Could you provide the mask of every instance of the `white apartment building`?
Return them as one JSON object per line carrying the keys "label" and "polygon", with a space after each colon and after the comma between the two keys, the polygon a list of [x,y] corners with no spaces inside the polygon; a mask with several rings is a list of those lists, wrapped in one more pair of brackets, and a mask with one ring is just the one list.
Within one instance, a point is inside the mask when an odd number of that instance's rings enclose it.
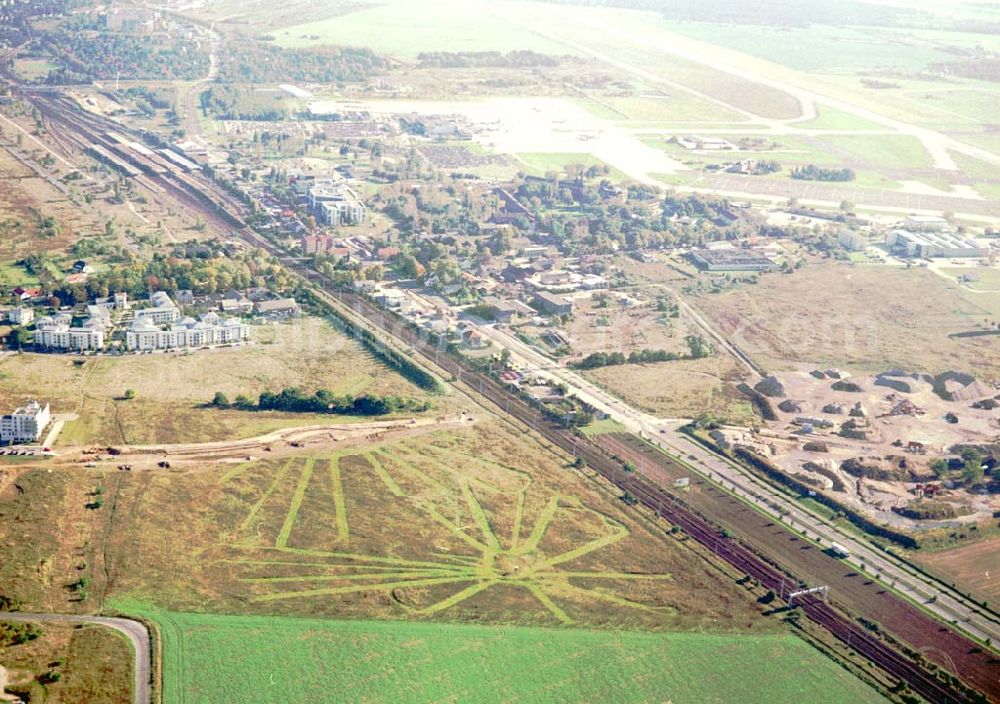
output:
{"label": "white apartment building", "polygon": [[0,443],[5,444],[31,442],[37,442],[45,428],[51,420],[49,404],[43,407],[32,399],[25,407],[17,408],[13,413],[0,416]]}
{"label": "white apartment building", "polygon": [[143,351],[196,348],[215,345],[231,344],[248,341],[249,337],[249,325],[235,319],[223,319],[215,313],[211,312],[204,315],[198,320],[188,317],[169,327],[157,327],[149,319],[138,318],[126,332],[126,348],[131,351]]}
{"label": "white apartment building", "polygon": [[365,222],[366,218],[366,208],[364,204],[354,191],[345,184],[331,179],[316,180],[309,188],[309,198],[310,208],[320,222],[327,225],[358,224]]}
{"label": "white apartment building", "polygon": [[145,319],[154,324],[168,324],[176,322],[180,317],[180,313],[179,309],[166,293],[162,291],[156,291],[150,295],[150,300],[152,307],[136,311],[136,321]]}
{"label": "white apartment building", "polygon": [[67,316],[61,315],[54,318],[43,318],[38,321],[34,335],[33,340],[36,347],[51,349],[85,351],[103,349],[105,342],[105,327],[101,322],[94,320],[86,320],[81,327],[71,327]]}
{"label": "white apartment building", "polygon": [[23,307],[18,307],[8,311],[8,319],[11,324],[16,325],[28,325],[33,322],[35,313],[33,308]]}

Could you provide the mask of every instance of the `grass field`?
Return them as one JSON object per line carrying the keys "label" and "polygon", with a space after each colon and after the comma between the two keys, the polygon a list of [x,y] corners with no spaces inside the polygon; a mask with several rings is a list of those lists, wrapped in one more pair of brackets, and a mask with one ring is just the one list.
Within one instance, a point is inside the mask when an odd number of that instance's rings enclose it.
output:
{"label": "grass field", "polygon": [[987,339],[953,339],[948,334],[977,328],[1000,315],[1000,300],[965,291],[934,273],[918,269],[844,265],[814,259],[794,275],[770,275],[762,277],[759,284],[715,295],[703,295],[690,301],[766,367],[785,368],[800,363],[838,366],[877,372],[895,368],[917,371],[941,372],[952,369],[975,373],[988,379],[1000,374],[1000,350]]}
{"label": "grass field", "polygon": [[842,163],[861,165],[876,169],[925,169],[934,166],[930,155],[920,141],[914,137],[903,135],[838,135],[823,137],[820,142],[831,147],[830,151],[842,156]]}
{"label": "grass field", "polygon": [[817,117],[811,120],[796,123],[796,126],[807,129],[834,129],[857,130],[872,130],[885,129],[881,125],[869,121],[861,117],[832,108],[824,107],[819,107]]}
{"label": "grass field", "polygon": [[974,268],[960,268],[942,269],[941,271],[949,275],[957,278],[967,276],[973,279],[969,281],[963,281],[962,285],[977,291],[1000,291],[1000,269],[993,267],[989,268],[985,267],[976,267]]}
{"label": "grass field", "polygon": [[704,413],[737,425],[752,421],[753,413],[748,402],[728,383],[738,373],[735,365],[727,356],[697,360],[685,360],[642,365],[627,365],[608,367],[587,371],[586,376],[638,407],[662,417],[694,418]]}
{"label": "grass field", "polygon": [[877,693],[797,638],[791,635],[747,637],[686,633],[605,632],[405,623],[351,622],[280,618],[241,617],[161,612],[125,602],[118,607],[138,611],[160,623],[165,639],[164,704],[195,701],[201,704],[291,702],[298,704],[334,701],[404,704],[430,702],[590,702],[761,703],[807,701],[813,704],[857,704],[884,701]]}
{"label": "grass field", "polygon": [[387,0],[379,4],[368,6],[328,19],[281,28],[272,32],[279,47],[305,47],[332,44],[363,46],[405,58],[415,58],[420,52],[441,51],[498,51],[529,50],[556,55],[570,54],[575,52],[534,34],[519,31],[516,26],[490,15],[483,2],[456,0],[434,0],[416,3],[405,0]]}
{"label": "grass field", "polygon": [[11,261],[0,263],[0,285],[4,288],[19,286],[37,286],[39,282],[38,278],[29,272],[23,267],[18,265]]}
{"label": "grass field", "polygon": [[[253,328],[252,337],[258,343],[248,347],[196,351],[190,354],[86,358],[56,354],[16,354],[0,361],[0,403],[11,408],[44,389],[54,413],[77,413],[80,419],[66,424],[59,445],[203,441],[253,436],[278,428],[312,423],[313,417],[300,414],[262,413],[204,408],[218,389],[232,399],[242,393],[254,398],[263,390],[278,391],[285,387],[303,385],[312,390],[323,387],[340,394],[397,394],[415,398],[424,392],[380,364],[357,343],[318,319],[306,318],[294,323]],[[136,398],[125,401],[123,397],[127,388],[136,391]]]}
{"label": "grass field", "polygon": [[55,64],[45,59],[16,59],[13,65],[15,73],[25,80],[33,80],[45,78],[50,72],[59,67]]}
{"label": "grass field", "polygon": [[[8,669],[8,691],[24,692],[27,696],[26,701],[53,704],[121,704],[132,700],[132,665],[134,658],[131,646],[123,637],[111,629],[98,626],[76,626],[59,624],[45,624],[40,626],[42,633],[38,639],[16,646],[0,647],[0,664]],[[58,679],[44,677],[49,673],[54,673]]]}
{"label": "grass field", "polygon": [[688,22],[668,22],[664,25],[673,32],[735,50],[805,72],[838,73],[852,75],[879,69],[893,69],[903,71],[921,71],[932,63],[950,61],[951,55],[928,44],[915,42],[907,33],[885,29],[813,25],[807,28],[787,27],[774,27],[752,24],[731,24]]}
{"label": "grass field", "polygon": [[[217,471],[123,479],[118,501],[131,507],[108,542],[113,555],[123,550],[120,564],[134,566],[115,577],[115,595],[135,598],[177,611],[199,610],[312,617],[466,621],[528,625],[580,625],[678,630],[698,629],[755,632],[772,630],[777,625],[758,616],[749,595],[736,585],[696,566],[686,548],[658,536],[569,466],[572,458],[556,456],[492,420],[466,429],[374,443],[365,447],[252,462]],[[696,596],[707,588],[717,595],[709,602]],[[179,509],[186,517],[181,526],[173,517]],[[163,558],[138,564],[149,553]],[[141,536],[129,524],[141,520]]]}
{"label": "grass field", "polygon": [[[591,154],[583,153],[558,153],[527,152],[514,155],[517,164],[524,166],[530,175],[543,175],[551,171],[562,173],[566,165],[582,165],[586,167],[596,166],[601,167],[607,166],[604,162]],[[608,178],[613,181],[622,181],[627,179],[626,175],[617,169],[611,168]]]}

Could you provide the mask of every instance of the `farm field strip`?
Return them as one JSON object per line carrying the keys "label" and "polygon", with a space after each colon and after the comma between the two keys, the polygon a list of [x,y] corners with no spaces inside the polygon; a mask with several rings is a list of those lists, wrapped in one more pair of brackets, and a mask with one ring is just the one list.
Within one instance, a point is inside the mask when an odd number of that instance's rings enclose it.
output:
{"label": "farm field strip", "polygon": [[[205,615],[162,611],[146,604],[123,601],[114,607],[139,614],[160,624],[165,643],[163,704],[229,704],[235,701],[284,704],[293,692],[307,701],[329,701],[332,691],[342,701],[365,701],[374,704],[416,704],[431,701],[476,701],[488,704],[546,701],[555,702],[614,701],[626,704],[655,701],[698,702],[742,701],[751,704],[798,701],[808,692],[810,704],[874,704],[885,699],[794,635],[752,637],[693,633],[655,633],[397,622],[343,621],[278,617]],[[281,653],[283,667],[277,667],[274,653]],[[794,676],[787,663],[796,663]]]}

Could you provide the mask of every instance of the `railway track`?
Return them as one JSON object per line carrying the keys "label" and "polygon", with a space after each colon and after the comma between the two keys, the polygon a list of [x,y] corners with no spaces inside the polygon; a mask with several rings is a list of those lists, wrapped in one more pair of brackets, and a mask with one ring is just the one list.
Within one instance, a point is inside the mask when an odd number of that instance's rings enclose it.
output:
{"label": "railway track", "polygon": [[[341,304],[387,335],[401,340],[416,352],[518,420],[535,429],[561,449],[585,460],[589,467],[657,515],[680,528],[722,560],[784,598],[800,582],[796,577],[763,557],[752,547],[725,535],[721,529],[669,491],[634,472],[627,472],[619,459],[628,449],[611,436],[598,436],[596,440],[584,438],[547,420],[538,409],[511,393],[491,377],[481,373],[447,353],[413,329],[369,301],[349,291],[337,291]],[[1000,683],[995,682],[981,694],[953,681],[943,681],[935,673],[848,618],[826,602],[810,599],[798,603],[803,615],[933,704],[964,704],[968,702],[1000,701]],[[245,205],[200,175],[178,174],[168,170],[163,173],[147,173],[143,176],[184,204],[196,209],[212,222],[232,232],[249,245],[262,248],[303,279],[328,293],[332,287],[323,276],[244,225]],[[109,130],[124,131],[124,127],[96,115],[81,116],[77,108],[63,98],[49,94],[29,97],[47,119],[76,134],[75,144],[84,149]],[[970,649],[976,645],[963,638]]]}

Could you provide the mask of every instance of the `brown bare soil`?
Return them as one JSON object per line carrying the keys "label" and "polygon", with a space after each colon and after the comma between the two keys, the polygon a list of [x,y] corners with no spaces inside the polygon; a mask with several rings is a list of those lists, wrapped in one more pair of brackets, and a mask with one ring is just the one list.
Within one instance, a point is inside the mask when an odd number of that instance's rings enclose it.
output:
{"label": "brown bare soil", "polygon": [[946,581],[956,584],[959,588],[992,603],[1000,598],[1000,536],[958,547],[930,553],[915,553],[912,558],[925,565],[934,573]]}

